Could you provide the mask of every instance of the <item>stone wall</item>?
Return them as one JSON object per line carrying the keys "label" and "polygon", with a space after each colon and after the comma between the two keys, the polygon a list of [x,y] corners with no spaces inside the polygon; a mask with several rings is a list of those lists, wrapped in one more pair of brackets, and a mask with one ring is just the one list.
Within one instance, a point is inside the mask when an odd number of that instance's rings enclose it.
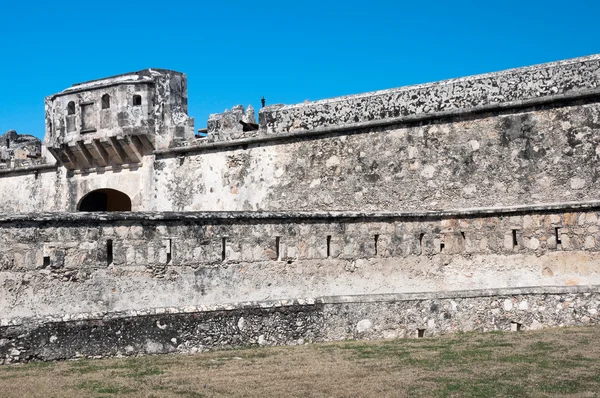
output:
{"label": "stone wall", "polygon": [[29,216],[5,215],[0,220],[0,301],[5,303],[2,312],[5,317],[47,316],[58,313],[109,312],[170,306],[213,305],[230,302],[357,294],[407,293],[536,286],[600,285],[600,229],[598,203],[585,206],[495,210],[460,213],[219,213],[174,213],[54,214]]}
{"label": "stone wall", "polygon": [[132,168],[106,169],[65,174],[60,186],[45,182],[40,189],[29,183],[22,184],[19,179],[34,180],[34,172],[18,177],[1,175],[2,186],[14,186],[5,200],[0,200],[0,210],[21,212],[38,211],[40,207],[29,203],[44,202],[47,195],[74,196],[68,201],[58,201],[50,208],[44,203],[42,210],[73,211],[77,202],[92,189],[120,187],[137,203],[136,210],[173,211],[313,210],[380,210],[445,209],[593,200],[597,197],[595,184],[598,174],[600,108],[596,102],[524,110],[502,114],[491,114],[469,119],[448,119],[426,124],[392,126],[333,133],[314,137],[296,137],[266,142],[255,142],[219,148],[188,148],[186,152],[161,152],[145,157],[142,163]]}
{"label": "stone wall", "polygon": [[[158,79],[145,99],[174,97],[174,103],[148,102],[149,120],[161,120],[166,128],[153,142],[143,131],[115,131],[112,117],[93,140],[60,128],[68,114],[68,99],[82,101],[82,112],[94,110],[105,90],[124,101],[106,116],[132,107],[133,83],[161,73],[151,70],[79,85],[47,100],[48,137],[59,162],[0,171],[0,355],[5,362],[87,356],[174,352],[255,344],[289,344],[350,338],[384,338],[439,334],[459,330],[501,330],[598,323],[600,273],[600,204],[597,200],[598,160],[600,153],[600,56],[594,56],[522,69],[291,106],[273,106],[262,109],[255,125],[252,112],[237,106],[225,114],[211,116],[208,139],[190,140],[184,74],[173,80]],[[132,213],[76,213],[78,202],[90,192],[109,188],[121,191],[131,198]],[[173,120],[162,120],[166,108]]]}
{"label": "stone wall", "polygon": [[[126,187],[141,197],[135,210],[150,211],[349,210],[385,210],[446,209],[594,200],[598,168],[600,112],[598,84],[600,57],[593,56],[516,70],[290,106],[263,108],[259,113],[258,130],[245,131],[240,121],[251,124],[253,114],[237,107],[222,115],[212,115],[208,138],[166,145],[134,155],[140,144],[120,135],[109,143],[101,142],[112,166],[98,166],[97,145],[86,137],[74,137],[68,145],[69,168],[78,171],[67,175],[60,194],[74,197],[51,208],[60,211],[70,211],[86,192],[86,181],[97,181],[107,189],[109,184]],[[45,200],[28,198],[39,194],[34,187],[12,191],[16,202],[31,203]],[[122,181],[120,169],[145,168],[138,182]],[[0,207],[7,211],[30,212],[39,210],[39,206],[13,205],[2,199]],[[88,91],[70,90],[64,96],[101,95],[92,82]],[[182,111],[187,100],[180,90],[175,92],[180,101],[173,109]],[[160,119],[160,109],[155,108],[153,118]]]}
{"label": "stone wall", "polygon": [[155,210],[386,210],[441,209],[545,203],[594,199],[598,196],[595,184],[598,174],[600,108],[597,102],[533,108],[503,113],[491,113],[465,118],[451,118],[428,123],[405,124],[359,130],[336,132],[316,137],[296,137],[266,142],[249,142],[234,146],[176,153],[157,153],[154,189],[157,200]]}
{"label": "stone wall", "polygon": [[563,61],[425,84],[286,106],[276,105],[262,110],[259,115],[260,128],[267,134],[277,134],[333,128],[351,128],[388,123],[392,120],[401,121],[433,119],[445,116],[519,107],[598,94],[600,86],[600,55],[592,55]]}
{"label": "stone wall", "polygon": [[132,211],[139,211],[153,207],[154,198],[152,194],[152,156],[140,164],[108,167],[92,172],[70,171],[52,164],[38,165],[33,167],[17,168],[0,171],[0,213],[24,214],[38,212],[76,212],[78,204],[84,196],[95,190],[107,188],[119,190],[129,196],[132,202]]}
{"label": "stone wall", "polygon": [[460,331],[514,331],[538,329],[543,327],[597,325],[600,321],[600,295],[597,288],[503,289],[434,294],[326,297],[311,299],[263,302],[250,302],[212,307],[161,308],[146,311],[106,314],[101,313],[67,314],[63,317],[0,320],[0,362],[4,364],[35,360],[47,360],[166,353],[193,353],[210,349],[273,345],[294,345],[316,342],[357,338],[364,339],[380,338],[425,337]]}

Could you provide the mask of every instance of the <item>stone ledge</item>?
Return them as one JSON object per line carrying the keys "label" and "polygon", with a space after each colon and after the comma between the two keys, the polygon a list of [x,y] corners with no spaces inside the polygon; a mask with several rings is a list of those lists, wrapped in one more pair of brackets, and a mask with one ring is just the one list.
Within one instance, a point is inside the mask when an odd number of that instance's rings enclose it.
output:
{"label": "stone ledge", "polygon": [[545,294],[571,294],[594,293],[600,293],[600,286],[592,285],[588,286],[537,286],[527,287],[495,288],[480,290],[467,290],[435,292],[409,293],[397,293],[365,295],[327,296],[321,297],[315,300],[316,302],[326,304],[355,303],[385,302],[442,299],[487,297],[500,296],[532,295]]}
{"label": "stone ledge", "polygon": [[0,175],[16,174],[23,173],[32,173],[37,171],[48,170],[54,170],[58,169],[58,165],[54,164],[41,164],[37,165],[34,165],[19,167],[8,168],[4,169],[0,169]]}
{"label": "stone ledge", "polygon": [[277,212],[265,211],[163,212],[71,212],[23,213],[14,214],[0,213],[0,223],[23,222],[44,223],[49,222],[74,223],[87,222],[106,223],[120,221],[153,222],[180,221],[247,221],[256,220],[261,221],[280,220],[380,220],[416,218],[427,219],[437,219],[458,217],[497,216],[524,213],[577,211],[588,211],[600,209],[600,201],[584,201],[580,202],[566,202],[499,207],[473,208],[424,211],[384,212],[330,211],[311,212],[299,211],[281,211]]}

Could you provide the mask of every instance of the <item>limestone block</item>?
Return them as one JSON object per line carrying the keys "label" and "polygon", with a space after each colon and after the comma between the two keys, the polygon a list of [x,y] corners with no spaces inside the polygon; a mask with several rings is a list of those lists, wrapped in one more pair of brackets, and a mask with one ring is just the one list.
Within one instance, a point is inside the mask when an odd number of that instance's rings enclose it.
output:
{"label": "limestone block", "polygon": [[591,249],[595,248],[596,244],[596,242],[594,236],[588,236],[585,238],[584,247],[587,249]]}

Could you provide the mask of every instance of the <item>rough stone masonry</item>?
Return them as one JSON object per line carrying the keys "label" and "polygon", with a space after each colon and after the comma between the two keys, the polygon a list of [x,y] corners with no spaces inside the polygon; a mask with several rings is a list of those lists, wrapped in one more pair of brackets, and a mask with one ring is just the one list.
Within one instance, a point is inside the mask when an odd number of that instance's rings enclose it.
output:
{"label": "rough stone masonry", "polygon": [[600,138],[600,56],[591,56],[514,70],[288,106],[272,105],[256,111],[239,105],[208,118],[207,136],[194,134],[194,121],[187,113],[187,77],[182,73],[160,69],[149,69],[75,85],[45,99],[46,133],[43,144],[11,131],[0,138],[0,360],[4,362],[180,352],[249,345],[295,344],[350,338],[421,337],[467,330],[523,330],[554,326],[598,324],[600,320],[600,201],[597,187]]}

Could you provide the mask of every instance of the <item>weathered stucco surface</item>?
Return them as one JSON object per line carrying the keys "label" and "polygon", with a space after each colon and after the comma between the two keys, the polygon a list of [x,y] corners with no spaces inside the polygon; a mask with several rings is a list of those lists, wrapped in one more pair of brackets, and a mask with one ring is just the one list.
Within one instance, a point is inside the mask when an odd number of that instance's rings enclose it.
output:
{"label": "weathered stucco surface", "polygon": [[[527,68],[289,106],[270,106],[260,110],[257,124],[253,109],[238,106],[209,118],[206,138],[192,136],[193,119],[188,118],[186,76],[178,72],[152,69],[77,85],[46,99],[47,132],[40,162],[22,165],[10,159],[0,173],[0,354],[4,362],[103,355],[180,352],[248,344],[286,344],[346,338],[387,338],[437,334],[460,330],[489,330],[598,323],[600,272],[600,210],[597,187],[600,140],[600,55]],[[95,201],[99,210],[108,190],[118,191],[131,201],[131,213],[76,213],[83,199]],[[91,333],[100,337],[90,345]],[[57,161],[44,155],[46,148]]]}

